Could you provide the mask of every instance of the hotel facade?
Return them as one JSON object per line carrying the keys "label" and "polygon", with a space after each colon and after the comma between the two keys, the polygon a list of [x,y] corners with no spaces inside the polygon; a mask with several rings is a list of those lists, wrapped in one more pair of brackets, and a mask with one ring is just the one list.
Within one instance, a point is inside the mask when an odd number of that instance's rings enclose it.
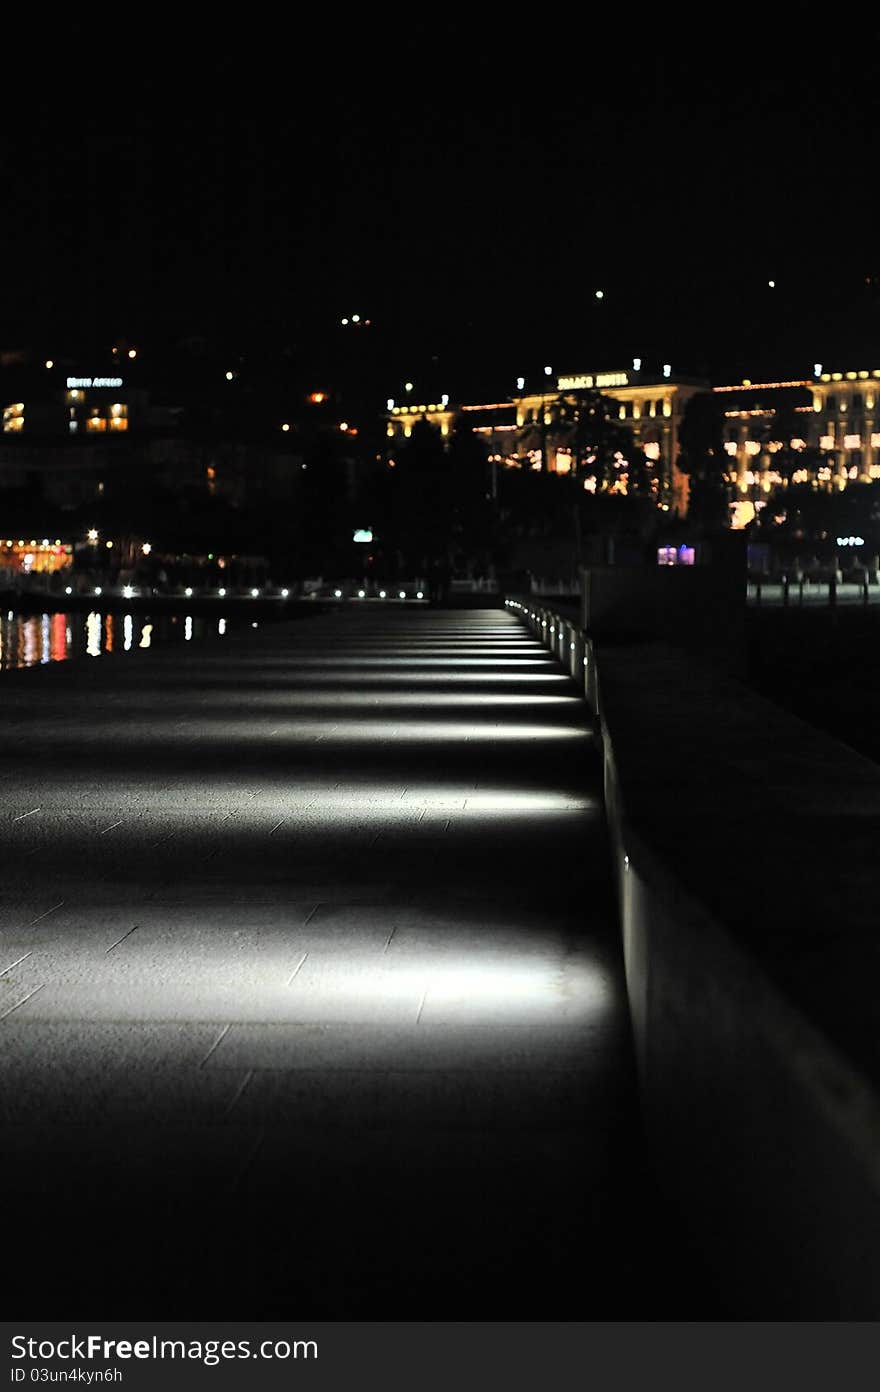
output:
{"label": "hotel facade", "polygon": [[[826,371],[817,363],[812,378],[713,386],[705,380],[675,375],[667,364],[657,373],[642,371],[637,359],[632,369],[559,375],[527,390],[522,378],[519,391],[504,401],[478,404],[388,402],[386,425],[388,453],[409,436],[418,421],[428,421],[446,438],[460,421],[486,439],[490,460],[499,466],[527,468],[561,474],[584,474],[584,487],[592,487],[587,464],[574,458],[567,440],[566,420],[580,393],[598,391],[609,399],[612,414],[630,433],[634,448],[642,452],[659,508],[682,517],[688,512],[688,478],[678,468],[681,422],[689,401],[699,393],[717,394],[722,415],[724,447],[727,454],[732,526],[743,527],[757,515],[775,489],[801,484],[826,492],[880,480],[880,369]],[[624,460],[618,477],[606,485],[608,491],[625,493],[628,485]],[[790,467],[779,467],[783,457]]]}

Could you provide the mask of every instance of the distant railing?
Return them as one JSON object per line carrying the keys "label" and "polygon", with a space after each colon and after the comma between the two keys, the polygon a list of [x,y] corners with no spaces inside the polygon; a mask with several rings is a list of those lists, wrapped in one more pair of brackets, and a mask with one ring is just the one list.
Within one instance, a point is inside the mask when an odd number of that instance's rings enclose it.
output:
{"label": "distant railing", "polygon": [[747,583],[747,602],[751,607],[802,608],[867,607],[880,604],[880,584],[867,572],[856,578],[843,579],[840,572],[832,573],[819,577],[809,577],[802,574],[777,577],[752,576]]}

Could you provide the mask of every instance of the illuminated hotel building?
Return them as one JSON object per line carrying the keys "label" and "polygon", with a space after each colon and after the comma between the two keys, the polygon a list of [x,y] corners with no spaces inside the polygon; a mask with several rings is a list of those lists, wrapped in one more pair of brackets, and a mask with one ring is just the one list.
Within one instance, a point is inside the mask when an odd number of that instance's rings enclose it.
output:
{"label": "illuminated hotel building", "polygon": [[577,404],[580,393],[597,390],[615,403],[618,422],[631,433],[635,448],[642,451],[657,482],[658,503],[682,515],[687,509],[687,478],[676,469],[681,418],[688,401],[696,393],[710,389],[707,382],[673,375],[667,366],[659,373],[644,372],[634,365],[633,370],[563,375],[535,390],[522,390],[505,402],[451,407],[447,397],[442,403],[389,405],[386,430],[389,441],[410,437],[417,421],[423,420],[437,427],[447,438],[456,419],[467,420],[474,432],[486,437],[491,461],[510,467],[527,467],[559,474],[580,471],[566,443],[568,408]]}
{"label": "illuminated hotel building", "polygon": [[[733,526],[742,526],[752,519],[775,487],[805,484],[825,491],[880,480],[880,369],[825,372],[818,363],[813,378],[714,386],[700,380],[673,375],[667,366],[657,375],[639,370],[564,375],[496,403],[451,406],[448,399],[422,405],[389,403],[386,430],[389,442],[410,437],[417,420],[427,421],[448,437],[456,421],[467,421],[473,431],[485,437],[492,463],[565,474],[579,469],[566,443],[566,414],[582,392],[598,390],[615,404],[618,421],[631,433],[635,447],[643,451],[657,483],[657,503],[682,516],[687,512],[688,480],[677,468],[680,424],[688,402],[697,393],[709,391],[719,395],[723,411],[725,448],[730,460],[728,479],[731,489]],[[778,466],[780,449],[789,454],[786,472]],[[791,467],[791,452],[804,455],[801,467]],[[787,423],[788,439],[778,439],[783,423]]]}
{"label": "illuminated hotel building", "polygon": [[[734,497],[734,525],[743,525],[752,519],[773,489],[790,483],[827,491],[841,489],[852,483],[869,483],[880,479],[880,432],[878,428],[878,399],[880,395],[880,369],[843,372],[825,372],[818,369],[812,379],[755,383],[749,382],[713,388],[725,401],[725,446],[731,462],[729,477]],[[789,451],[789,468],[783,474],[777,457],[782,450]],[[787,421],[787,438],[778,438]],[[797,455],[804,461],[798,466]]]}
{"label": "illuminated hotel building", "polygon": [[132,414],[143,414],[147,407],[147,392],[125,388],[123,378],[116,376],[67,376],[64,393],[52,400],[43,400],[31,403],[15,402],[3,407],[3,434],[25,434],[58,435],[66,432],[69,436],[119,434],[128,431]]}

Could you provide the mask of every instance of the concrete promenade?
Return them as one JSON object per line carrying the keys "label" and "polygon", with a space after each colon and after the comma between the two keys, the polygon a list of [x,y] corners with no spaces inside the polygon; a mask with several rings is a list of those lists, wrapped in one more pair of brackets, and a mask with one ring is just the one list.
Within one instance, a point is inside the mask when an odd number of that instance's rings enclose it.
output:
{"label": "concrete promenade", "polygon": [[7,1317],[568,1319],[686,1316],[643,1159],[595,750],[585,707],[569,679],[507,611],[355,610],[207,642],[4,674],[1,679],[0,1100]]}

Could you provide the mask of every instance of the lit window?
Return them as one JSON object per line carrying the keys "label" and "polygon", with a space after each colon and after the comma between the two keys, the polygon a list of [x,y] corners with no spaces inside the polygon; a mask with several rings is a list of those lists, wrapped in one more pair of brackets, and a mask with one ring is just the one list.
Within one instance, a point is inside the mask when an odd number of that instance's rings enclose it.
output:
{"label": "lit window", "polygon": [[834,449],[834,439],[833,435],[827,434],[820,437],[819,443],[820,449],[827,451]]}
{"label": "lit window", "polygon": [[861,449],[861,437],[857,434],[848,434],[844,436],[844,448],[850,450]]}
{"label": "lit window", "polygon": [[88,432],[104,432],[107,427],[107,423],[106,419],[98,415],[93,415],[86,420],[86,428]]}

